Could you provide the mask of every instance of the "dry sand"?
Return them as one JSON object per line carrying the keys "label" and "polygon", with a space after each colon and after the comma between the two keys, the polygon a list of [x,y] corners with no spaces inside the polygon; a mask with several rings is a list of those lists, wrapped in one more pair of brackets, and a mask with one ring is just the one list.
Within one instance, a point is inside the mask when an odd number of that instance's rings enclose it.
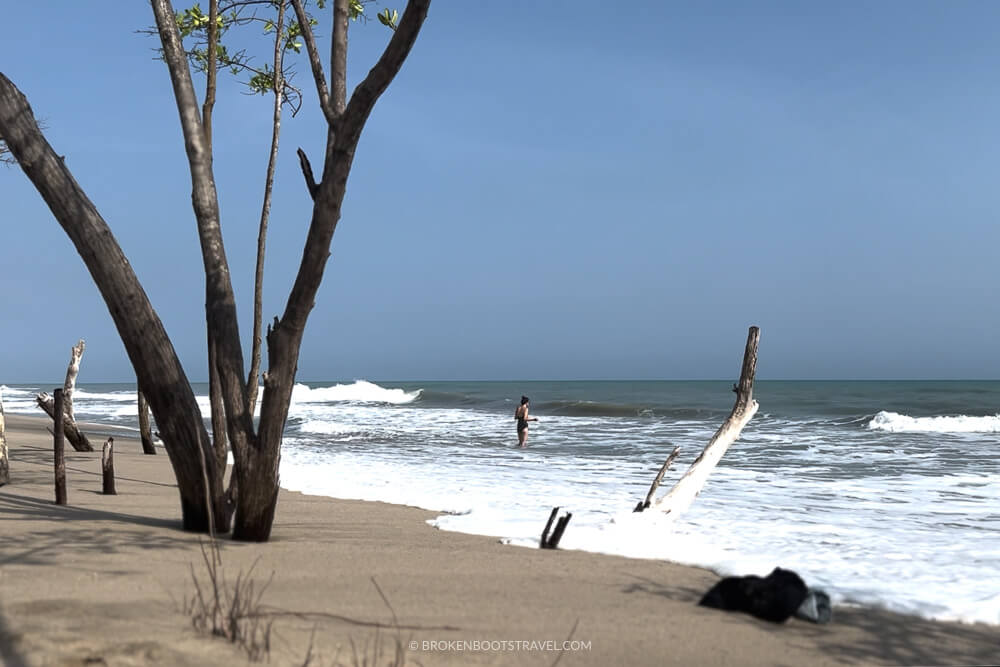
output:
{"label": "dry sand", "polygon": [[[837,608],[832,625],[819,626],[794,619],[780,626],[694,604],[718,577],[707,571],[668,563],[568,551],[546,551],[501,545],[496,539],[438,531],[425,523],[434,514],[411,507],[323,498],[282,491],[271,543],[259,545],[219,540],[227,578],[253,566],[260,583],[274,577],[262,600],[274,623],[270,664],[302,665],[312,635],[315,665],[370,664],[376,637],[383,648],[382,665],[392,658],[393,642],[402,640],[407,664],[590,665],[960,665],[1000,663],[1000,627],[933,622],[873,609]],[[12,483],[0,488],[0,655],[6,665],[205,665],[246,663],[246,653],[223,640],[198,635],[180,606],[194,591],[190,569],[204,573],[199,537],[180,530],[178,495],[166,455],[143,456],[137,442],[116,437],[117,496],[101,496],[100,454],[67,452],[68,507],[53,505],[51,440],[41,419],[8,417]],[[562,654],[555,649],[571,634],[575,644]],[[398,621],[377,591],[373,579],[387,598]]]}

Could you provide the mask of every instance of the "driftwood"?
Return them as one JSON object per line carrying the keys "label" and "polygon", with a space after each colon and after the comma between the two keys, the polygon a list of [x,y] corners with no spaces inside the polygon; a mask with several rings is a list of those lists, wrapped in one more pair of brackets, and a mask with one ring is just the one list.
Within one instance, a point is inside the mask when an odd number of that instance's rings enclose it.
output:
{"label": "driftwood", "polygon": [[102,453],[102,490],[104,495],[117,495],[115,483],[113,437],[109,437],[103,446]]}
{"label": "driftwood", "polygon": [[558,506],[553,508],[542,534],[539,546],[543,549],[553,549],[557,548],[559,542],[572,515],[569,511],[557,521],[555,527],[550,537],[549,532],[560,508]]}
{"label": "driftwood", "polygon": [[760,333],[759,327],[753,326],[749,330],[739,384],[733,387],[737,395],[735,404],[728,418],[718,430],[703,451],[682,477],[664,497],[653,503],[652,507],[674,518],[688,508],[703,488],[709,475],[732,443],[738,439],[743,428],[757,412],[759,405],[753,398],[753,386]]}
{"label": "driftwood", "polygon": [[65,413],[71,422],[75,424],[75,416],[73,404],[73,397],[76,385],[76,379],[79,372],[80,365],[85,346],[84,340],[80,339],[76,345],[71,348],[71,359],[67,369],[66,377],[64,381],[64,407]]}
{"label": "driftwood", "polygon": [[[70,420],[63,412],[63,419],[59,420],[56,416],[56,411],[53,398],[43,391],[36,395],[36,402],[54,421],[62,423],[62,429],[66,438],[76,451],[87,452],[91,452],[95,451],[86,436],[79,429],[75,422]],[[57,392],[63,393],[64,389],[58,389]]]}
{"label": "driftwood", "polygon": [[152,438],[149,414],[149,406],[143,393],[140,388],[137,393],[138,409],[138,420],[143,453],[149,455],[155,455],[156,453]]}
{"label": "driftwood", "polygon": [[[72,398],[75,391],[76,380],[85,346],[85,342],[81,339],[76,345],[71,348],[71,358],[68,366],[63,388],[64,413],[67,418],[62,421],[66,437],[76,451],[92,452],[94,449],[85,435],[79,429],[76,423],[73,407]],[[43,391],[36,395],[36,402],[52,419],[56,420],[53,400]]]}
{"label": "driftwood", "polygon": [[660,469],[651,486],[644,501],[640,501],[633,512],[641,512],[649,508],[657,490],[662,481],[664,475],[680,452],[680,447],[675,447],[674,449]]}
{"label": "driftwood", "polygon": [[5,419],[3,406],[2,391],[0,391],[0,487],[10,482],[9,473],[9,467],[8,448],[5,433]]}
{"label": "driftwood", "polygon": [[63,389],[56,389],[54,401],[55,410],[54,415],[55,427],[53,431],[54,441],[54,470],[55,492],[55,505],[67,505],[67,498],[66,479],[64,453],[64,432]]}

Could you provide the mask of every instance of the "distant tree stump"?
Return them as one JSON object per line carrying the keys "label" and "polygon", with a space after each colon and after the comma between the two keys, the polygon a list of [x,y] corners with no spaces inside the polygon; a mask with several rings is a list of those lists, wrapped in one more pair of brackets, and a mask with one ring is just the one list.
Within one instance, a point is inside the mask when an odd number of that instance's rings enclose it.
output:
{"label": "distant tree stump", "polygon": [[113,437],[109,437],[103,446],[102,455],[102,469],[103,495],[116,495],[113,450]]}
{"label": "distant tree stump", "polygon": [[155,455],[156,451],[153,443],[151,429],[149,414],[149,406],[143,393],[140,388],[137,393],[138,409],[138,420],[143,453],[149,455]]}
{"label": "distant tree stump", "polygon": [[0,487],[9,483],[9,466],[8,449],[5,434],[5,420],[3,407],[2,392],[0,392]]}

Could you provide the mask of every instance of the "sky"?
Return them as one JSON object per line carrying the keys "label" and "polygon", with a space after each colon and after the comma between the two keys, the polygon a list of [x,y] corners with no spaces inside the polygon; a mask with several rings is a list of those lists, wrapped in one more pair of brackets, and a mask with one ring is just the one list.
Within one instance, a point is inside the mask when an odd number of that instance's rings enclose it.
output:
{"label": "sky", "polygon": [[[1000,120],[1000,2],[756,2],[434,1],[420,37],[398,77],[376,106],[360,142],[327,270],[304,336],[298,380],[732,379],[738,376],[748,326],[762,327],[757,376],[763,379],[1000,379],[998,284]],[[43,30],[9,29],[0,43],[0,69],[27,96],[49,139],[114,232],[151,298],[192,381],[206,380],[204,282],[179,121],[165,65],[154,59],[155,38],[135,32],[154,23],[148,3],[49,1],[3,4],[3,23],[44,26]],[[79,382],[133,381],[134,375],[106,307],[71,243],[20,168],[0,169],[0,383],[61,382],[75,340],[88,341]],[[230,78],[221,85],[215,116],[215,171],[245,350],[249,355],[256,239],[270,132],[270,100],[246,95]],[[294,151],[302,146],[320,173],[325,132],[307,62],[299,56],[295,82],[305,93],[303,109],[284,120],[265,271],[265,321],[281,313],[299,262],[311,209]],[[348,91],[361,80],[388,40],[388,29],[373,21],[352,26]],[[266,60],[266,40],[250,33],[242,38]],[[322,13],[320,52],[327,54],[330,17]]]}

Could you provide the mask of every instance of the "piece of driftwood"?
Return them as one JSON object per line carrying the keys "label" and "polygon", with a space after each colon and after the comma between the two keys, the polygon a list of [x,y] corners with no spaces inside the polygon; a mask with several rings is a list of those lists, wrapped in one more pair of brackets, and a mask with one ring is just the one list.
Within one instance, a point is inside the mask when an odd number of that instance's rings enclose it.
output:
{"label": "piece of driftwood", "polygon": [[104,495],[116,495],[115,481],[114,462],[113,437],[109,437],[103,445],[102,454],[102,490]]}
{"label": "piece of driftwood", "polygon": [[660,511],[674,518],[688,508],[703,488],[709,475],[732,443],[738,439],[744,427],[756,413],[759,407],[757,401],[753,399],[753,386],[760,333],[759,327],[752,326],[749,330],[739,382],[734,388],[737,395],[735,404],[728,418],[714,435],[703,451],[682,477],[664,497],[652,504],[652,508]]}
{"label": "piece of driftwood", "polygon": [[5,433],[5,419],[3,405],[2,391],[0,391],[0,486],[10,483],[9,470],[9,463],[8,448]]}
{"label": "piece of driftwood", "polygon": [[140,388],[137,393],[138,409],[138,420],[143,453],[149,455],[155,455],[156,451],[153,442],[149,414],[149,406],[143,393]]}
{"label": "piece of driftwood", "polygon": [[64,432],[63,389],[54,389],[54,427],[53,431],[54,443],[54,470],[55,492],[55,505],[67,505],[67,498],[66,479],[64,453]]}
{"label": "piece of driftwood", "polygon": [[[66,438],[76,451],[87,452],[95,451],[86,436],[79,429],[75,422],[72,421],[63,413],[63,419],[59,420],[62,424],[62,429]],[[42,392],[36,395],[36,402],[42,410],[46,412],[52,420],[56,420],[56,411],[54,405],[54,399],[45,392]],[[63,389],[59,389],[61,394]]]}
{"label": "piece of driftwood", "polygon": [[651,486],[644,501],[639,502],[633,511],[636,512],[641,512],[650,507],[653,498],[658,488],[662,481],[664,475],[678,455],[681,448],[676,446],[660,469]]}
{"label": "piece of driftwood", "polygon": [[68,366],[63,388],[64,392],[64,406],[65,412],[71,423],[75,423],[75,416],[73,404],[73,397],[75,392],[76,380],[85,346],[84,340],[80,339],[76,345],[71,348],[71,359]]}
{"label": "piece of driftwood", "polygon": [[570,519],[573,515],[568,512],[557,520],[555,527],[550,536],[549,532],[560,508],[558,506],[553,508],[542,534],[540,541],[540,548],[545,549],[556,549]]}
{"label": "piece of driftwood", "polygon": [[[64,413],[66,417],[63,422],[66,437],[76,451],[91,452],[95,450],[85,435],[78,427],[76,423],[73,408],[72,398],[75,391],[76,379],[79,372],[80,364],[85,345],[82,339],[71,349],[71,358],[68,366],[63,388]],[[36,404],[55,421],[55,412],[52,398],[47,393],[43,392],[36,395]]]}

